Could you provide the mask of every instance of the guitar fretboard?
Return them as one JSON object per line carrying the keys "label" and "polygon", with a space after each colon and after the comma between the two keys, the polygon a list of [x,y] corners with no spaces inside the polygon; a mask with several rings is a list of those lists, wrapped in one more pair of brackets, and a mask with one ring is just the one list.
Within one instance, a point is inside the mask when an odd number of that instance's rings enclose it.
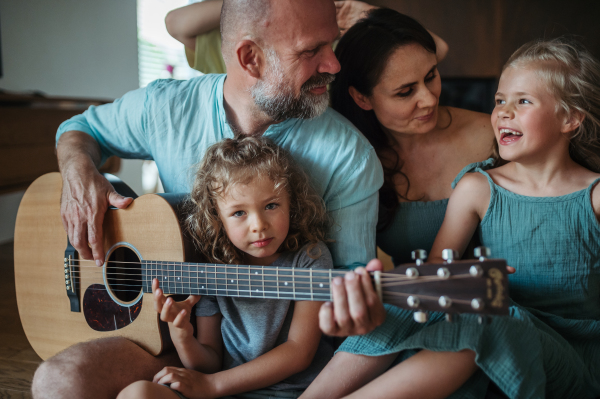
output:
{"label": "guitar fretboard", "polygon": [[207,264],[180,262],[142,261],[143,285],[144,292],[151,293],[151,284],[154,277],[159,280],[161,289],[167,294],[177,294],[259,298],[319,301],[331,301],[330,285],[331,279],[338,275],[343,276],[344,271],[317,269],[304,269],[285,267]]}

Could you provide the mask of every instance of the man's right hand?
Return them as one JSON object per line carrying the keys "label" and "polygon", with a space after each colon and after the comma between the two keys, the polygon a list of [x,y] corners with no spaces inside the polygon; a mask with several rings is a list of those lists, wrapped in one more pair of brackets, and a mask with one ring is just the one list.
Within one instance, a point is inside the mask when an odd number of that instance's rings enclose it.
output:
{"label": "man's right hand", "polygon": [[84,133],[73,131],[64,134],[59,141],[57,152],[63,183],[61,202],[61,215],[64,227],[74,248],[78,251],[80,256],[85,259],[94,259],[99,267],[104,263],[103,233],[102,228],[105,213],[109,205],[119,208],[125,208],[131,203],[132,199],[118,195],[112,186],[97,170],[94,159],[99,157],[99,149],[93,139]]}

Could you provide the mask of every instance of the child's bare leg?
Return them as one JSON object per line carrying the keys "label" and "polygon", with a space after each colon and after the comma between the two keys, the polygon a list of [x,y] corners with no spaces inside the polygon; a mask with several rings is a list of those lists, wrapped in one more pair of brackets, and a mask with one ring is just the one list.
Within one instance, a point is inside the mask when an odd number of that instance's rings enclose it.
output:
{"label": "child's bare leg", "polygon": [[128,386],[120,392],[116,399],[179,399],[179,396],[166,386],[147,381],[137,381]]}
{"label": "child's bare leg", "polygon": [[398,354],[385,355],[383,356],[371,356],[357,355],[345,352],[338,352],[306,390],[302,395],[300,399],[333,398],[340,398],[353,392],[374,379],[387,370]]}
{"label": "child's bare leg", "polygon": [[445,398],[462,386],[478,368],[475,362],[475,352],[468,350],[457,352],[435,352],[427,350],[423,350],[394,367],[379,377],[347,397],[348,399],[371,398],[411,398],[428,399]]}

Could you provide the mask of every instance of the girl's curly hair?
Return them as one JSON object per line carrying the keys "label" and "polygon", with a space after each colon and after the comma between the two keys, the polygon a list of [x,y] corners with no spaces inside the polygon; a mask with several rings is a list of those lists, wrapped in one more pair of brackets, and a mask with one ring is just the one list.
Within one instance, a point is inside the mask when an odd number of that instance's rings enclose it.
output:
{"label": "girl's curly hair", "polygon": [[579,111],[584,117],[583,122],[575,131],[571,132],[569,151],[573,160],[596,173],[600,173],[600,64],[586,48],[572,36],[564,36],[549,40],[539,40],[527,43],[521,47],[514,53],[503,67],[503,71],[509,67],[527,67],[533,64],[539,76],[544,79],[550,91],[556,97],[558,104],[557,111],[561,110],[568,115]]}
{"label": "girl's curly hair", "polygon": [[288,154],[269,140],[262,137],[241,137],[233,139],[227,139],[211,146],[199,166],[186,208],[188,215],[186,222],[187,228],[200,251],[207,257],[210,262],[235,264],[243,262],[243,253],[228,238],[218,212],[217,199],[223,197],[231,187],[237,184],[249,184],[256,178],[268,178],[274,183],[275,191],[286,190],[290,200],[290,225],[288,234],[278,251],[295,251],[307,243],[312,243],[307,252],[309,254],[319,241],[324,241],[329,224],[323,200],[312,188],[306,175],[292,160]]}

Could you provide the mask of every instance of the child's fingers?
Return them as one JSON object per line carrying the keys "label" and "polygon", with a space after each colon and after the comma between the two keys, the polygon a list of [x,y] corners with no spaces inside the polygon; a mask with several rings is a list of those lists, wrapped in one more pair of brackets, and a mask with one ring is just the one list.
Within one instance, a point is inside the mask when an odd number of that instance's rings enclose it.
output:
{"label": "child's fingers", "polygon": [[171,370],[169,369],[173,369],[173,367],[165,367],[162,369],[157,373],[155,375],[153,378],[153,382],[157,384],[159,380]]}
{"label": "child's fingers", "polygon": [[178,313],[173,322],[173,325],[177,328],[182,328],[188,324],[189,322],[189,318],[185,316],[189,313],[184,309]]}
{"label": "child's fingers", "polygon": [[160,313],[160,317],[162,321],[168,322],[172,322],[175,318],[177,316],[178,310],[177,306],[174,304],[174,300],[170,297],[165,300],[164,304]]}
{"label": "child's fingers", "polygon": [[514,267],[506,265],[508,266],[506,266],[508,274],[512,274],[516,272],[516,269]]}
{"label": "child's fingers", "polygon": [[152,281],[152,293],[156,293],[155,292],[159,287],[159,282],[157,278],[154,278]]}
{"label": "child's fingers", "polygon": [[153,300],[154,308],[157,313],[161,313],[163,309],[164,304],[166,300],[166,298],[163,294],[161,289],[157,288],[158,289],[153,290]]}
{"label": "child's fingers", "polygon": [[191,295],[184,301],[190,308],[193,307],[201,298],[201,296],[199,295]]}

